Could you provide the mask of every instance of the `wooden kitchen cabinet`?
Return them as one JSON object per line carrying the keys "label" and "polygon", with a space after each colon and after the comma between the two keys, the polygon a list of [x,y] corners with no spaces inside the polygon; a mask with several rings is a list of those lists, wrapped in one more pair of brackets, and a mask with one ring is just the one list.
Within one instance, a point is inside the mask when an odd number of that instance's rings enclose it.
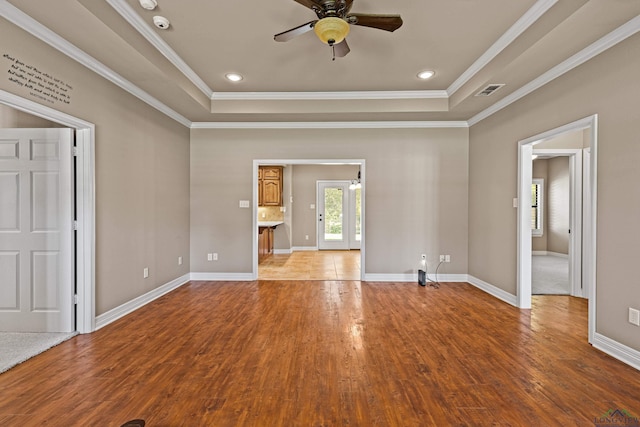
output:
{"label": "wooden kitchen cabinet", "polygon": [[282,166],[260,166],[258,173],[258,206],[282,206]]}
{"label": "wooden kitchen cabinet", "polygon": [[274,227],[259,227],[258,242],[258,262],[260,263],[266,257],[273,253],[274,245]]}

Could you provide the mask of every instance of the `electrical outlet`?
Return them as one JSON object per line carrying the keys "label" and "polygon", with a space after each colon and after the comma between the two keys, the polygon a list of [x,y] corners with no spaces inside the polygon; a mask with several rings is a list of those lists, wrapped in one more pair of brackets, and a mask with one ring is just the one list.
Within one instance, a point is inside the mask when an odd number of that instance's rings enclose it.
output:
{"label": "electrical outlet", "polygon": [[425,255],[427,254],[422,254],[421,256],[421,260],[426,261],[427,256]]}
{"label": "electrical outlet", "polygon": [[445,261],[446,263],[450,263],[451,259],[450,260],[450,255],[445,255]]}
{"label": "electrical outlet", "polygon": [[145,279],[149,277],[149,268],[145,267],[143,270],[143,278],[145,278]]}
{"label": "electrical outlet", "polygon": [[637,326],[640,326],[640,310],[629,308],[629,323],[633,324]]}
{"label": "electrical outlet", "polygon": [[216,261],[218,260],[218,253],[213,253],[213,260]]}
{"label": "electrical outlet", "polygon": [[305,240],[309,240],[309,235],[305,235]]}
{"label": "electrical outlet", "polygon": [[183,260],[182,256],[179,256],[178,259],[178,265],[182,265],[183,261]]}
{"label": "electrical outlet", "polygon": [[212,261],[213,259],[213,253],[208,253],[207,255],[207,259],[208,261]]}
{"label": "electrical outlet", "polygon": [[440,255],[439,260],[439,262],[445,262],[445,255]]}

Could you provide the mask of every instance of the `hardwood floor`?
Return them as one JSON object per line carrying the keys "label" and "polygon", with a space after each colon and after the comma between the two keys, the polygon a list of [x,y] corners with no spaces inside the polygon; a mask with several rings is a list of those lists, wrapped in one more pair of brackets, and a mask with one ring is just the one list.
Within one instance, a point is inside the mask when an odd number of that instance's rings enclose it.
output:
{"label": "hardwood floor", "polygon": [[359,250],[339,251],[326,251],[298,251],[291,254],[276,254],[268,256],[258,267],[258,277],[262,280],[360,280],[361,276],[360,263],[361,254]]}
{"label": "hardwood floor", "polygon": [[355,281],[261,281],[253,282],[192,282],[90,335],[80,335],[0,375],[0,426],[119,426],[129,419],[144,418],[148,427],[161,426],[448,426],[452,425],[557,426],[587,426],[610,409],[625,409],[636,416],[640,414],[640,372],[592,348],[587,342],[587,302],[567,296],[535,296],[533,311],[520,311],[465,283],[443,283],[439,289],[408,283],[371,283]]}

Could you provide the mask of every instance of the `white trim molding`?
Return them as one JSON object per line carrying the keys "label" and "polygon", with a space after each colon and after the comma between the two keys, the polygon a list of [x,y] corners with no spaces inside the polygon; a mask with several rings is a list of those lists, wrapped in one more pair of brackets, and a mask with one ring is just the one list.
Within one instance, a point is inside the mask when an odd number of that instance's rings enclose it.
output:
{"label": "white trim molding", "polygon": [[189,282],[190,278],[190,274],[186,274],[146,293],[108,311],[96,317],[96,330],[97,330],[129,314],[164,295],[176,289]]}
{"label": "white trim molding", "polygon": [[190,280],[195,281],[251,281],[255,280],[252,273],[223,273],[207,272],[191,272],[190,275]]}
{"label": "white trim molding", "polygon": [[289,249],[275,249],[273,250],[273,254],[280,254],[287,255],[292,253],[293,251],[293,249],[291,248]]}
{"label": "white trim molding", "polygon": [[209,98],[213,96],[213,91],[162,38],[157,34],[155,30],[140,17],[129,4],[121,0],[106,0],[107,3],[118,13],[169,61],[188,79],[201,91]]}
{"label": "white trim molding", "polygon": [[[413,282],[418,283],[418,273],[389,274],[372,273],[364,275],[364,281],[373,282]],[[468,282],[468,274],[438,274],[437,276],[438,282]],[[429,277],[429,282],[434,282],[436,278],[434,274],[430,274]]]}
{"label": "white trim molding", "polygon": [[543,86],[584,63],[640,31],[640,16],[637,16],[621,26],[559,64],[549,70],[538,77],[476,115],[468,120],[469,126],[473,126],[481,121],[506,107]]}
{"label": "white trim molding", "polygon": [[592,342],[593,347],[604,352],[617,359],[633,367],[638,370],[640,370],[640,352],[636,350],[618,342],[598,333],[595,333]]}
{"label": "white trim molding", "polygon": [[319,247],[315,246],[295,246],[291,248],[292,252],[299,251],[317,251]]}
{"label": "white trim molding", "polygon": [[267,100],[271,101],[314,100],[387,100],[410,99],[448,99],[448,93],[444,90],[415,90],[413,91],[342,91],[338,92],[334,91],[322,92],[218,92],[213,94],[212,101],[220,101],[237,100],[246,101]]}
{"label": "white trim molding", "polygon": [[489,283],[475,277],[471,275],[468,275],[468,283],[501,300],[513,306],[518,307],[517,299],[515,295],[509,293]]}
{"label": "white trim molding", "polygon": [[450,85],[446,92],[451,96],[486,66],[501,52],[512,43],[525,31],[532,25],[553,6],[557,3],[558,0],[538,0],[533,6],[482,55],[461,75]]}
{"label": "white trim molding", "polygon": [[430,128],[468,128],[468,123],[464,121],[369,121],[365,122],[193,122],[190,129],[397,129],[404,129],[417,128],[421,129]]}
{"label": "white trim molding", "polygon": [[0,16],[6,19],[67,56],[146,103],[186,127],[190,127],[192,122],[117,73],[43,25],[5,0],[0,0]]}

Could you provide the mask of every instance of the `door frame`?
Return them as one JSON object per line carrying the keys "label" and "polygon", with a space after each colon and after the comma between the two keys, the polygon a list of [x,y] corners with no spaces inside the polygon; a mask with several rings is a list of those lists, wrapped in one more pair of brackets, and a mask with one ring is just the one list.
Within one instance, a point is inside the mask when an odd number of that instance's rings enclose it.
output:
{"label": "door frame", "polygon": [[359,165],[361,174],[361,240],[360,257],[361,275],[360,280],[364,280],[366,270],[365,265],[365,250],[366,246],[365,241],[365,204],[366,163],[365,159],[253,159],[252,192],[253,192],[252,201],[252,259],[252,267],[251,280],[258,280],[258,226],[257,222],[258,210],[258,191],[257,187],[258,177],[258,167],[264,165],[277,165],[281,164],[292,165]]}
{"label": "door frame", "polygon": [[532,162],[533,146],[537,143],[554,138],[568,132],[588,129],[590,134],[590,163],[588,167],[590,171],[589,182],[584,185],[588,190],[590,195],[589,206],[591,214],[588,223],[583,223],[583,241],[589,241],[591,246],[582,248],[583,260],[583,279],[588,287],[585,294],[593,297],[589,300],[588,317],[589,341],[592,344],[595,334],[596,294],[596,252],[597,244],[596,240],[597,212],[597,136],[598,114],[590,116],[525,139],[518,142],[517,223],[517,292],[516,296],[517,306],[524,309],[531,309],[531,260],[532,252],[531,241],[530,206],[532,171]]}
{"label": "door frame", "polygon": [[95,139],[95,125],[91,123],[0,89],[0,103],[10,107],[42,118],[75,129],[76,165],[75,170],[76,226],[76,259],[75,266],[77,303],[76,308],[76,330],[80,333],[92,333],[95,329]]}
{"label": "door frame", "polygon": [[[342,220],[343,230],[343,241],[340,242],[347,248],[340,248],[337,250],[350,250],[351,244],[351,199],[349,187],[351,181],[345,180],[318,180],[316,183],[316,205],[317,209],[316,218],[316,239],[318,250],[322,250],[320,247],[321,237],[322,233],[320,229],[320,221],[319,216],[324,213],[321,210],[321,206],[324,207],[324,199],[321,195],[321,186],[325,184],[331,187],[336,188],[340,187],[343,191],[342,201],[343,203],[342,208],[343,216]],[[324,220],[326,223],[326,215]],[[323,249],[327,251],[331,249]]]}
{"label": "door frame", "polygon": [[[586,290],[582,288],[582,256],[583,226],[582,222],[583,176],[582,168],[583,162],[583,149],[537,149],[533,148],[533,155],[552,155],[555,157],[568,157],[569,161],[569,229],[571,230],[569,236],[569,272],[570,294],[577,297],[586,297]],[[546,200],[544,205],[549,206]],[[584,188],[588,188],[588,184]]]}

